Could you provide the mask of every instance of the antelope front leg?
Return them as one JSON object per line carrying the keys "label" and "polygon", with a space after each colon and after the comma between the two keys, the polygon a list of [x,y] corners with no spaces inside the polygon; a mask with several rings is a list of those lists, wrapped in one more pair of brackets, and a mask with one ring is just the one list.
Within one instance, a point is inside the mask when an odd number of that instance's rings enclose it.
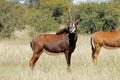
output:
{"label": "antelope front leg", "polygon": [[68,50],[65,54],[66,59],[68,68],[67,69],[68,72],[71,72],[70,66],[71,64],[71,53],[69,53]]}

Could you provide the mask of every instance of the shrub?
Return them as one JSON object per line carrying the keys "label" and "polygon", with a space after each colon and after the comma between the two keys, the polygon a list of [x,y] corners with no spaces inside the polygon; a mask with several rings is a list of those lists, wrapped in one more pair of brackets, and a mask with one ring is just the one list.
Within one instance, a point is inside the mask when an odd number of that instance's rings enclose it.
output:
{"label": "shrub", "polygon": [[41,13],[37,11],[33,13],[32,12],[31,16],[27,17],[30,18],[28,20],[28,24],[32,26],[30,27],[31,29],[30,28],[31,32],[30,30],[31,35],[38,34],[39,33],[43,33],[55,31],[58,27],[59,29],[58,25],[59,26],[56,21],[55,19],[50,16],[41,14]]}
{"label": "shrub", "polygon": [[80,5],[79,5],[78,9],[79,8],[78,14],[81,20],[81,21],[78,27],[80,33],[92,33],[98,31],[111,31],[117,27],[118,27],[119,23],[119,13],[118,13],[111,7],[113,6],[107,3],[99,3],[101,4],[95,3],[84,3]]}
{"label": "shrub", "polygon": [[17,3],[12,2],[3,0],[1,0],[0,3],[0,23],[2,23],[2,27],[0,31],[0,38],[5,38],[5,37],[9,38],[13,35],[15,30],[17,29],[21,29],[24,27],[21,25],[25,25],[23,24],[24,20],[22,18],[22,14],[24,11],[23,7],[22,7]]}

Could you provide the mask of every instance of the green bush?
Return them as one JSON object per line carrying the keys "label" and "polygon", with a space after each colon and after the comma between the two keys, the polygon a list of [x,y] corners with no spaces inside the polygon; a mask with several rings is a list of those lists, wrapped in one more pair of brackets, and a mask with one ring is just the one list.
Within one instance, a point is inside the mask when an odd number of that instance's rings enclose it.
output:
{"label": "green bush", "polygon": [[79,9],[78,14],[79,18],[80,16],[81,21],[78,27],[79,32],[82,33],[92,33],[98,31],[111,31],[116,28],[118,27],[119,23],[119,13],[118,13],[114,10],[112,5],[107,3],[99,3],[101,4],[95,3],[84,3],[80,5],[79,4],[78,11]]}
{"label": "green bush", "polygon": [[[90,34],[97,31],[110,31],[118,27],[120,23],[120,13],[119,6],[118,2],[114,2],[105,3],[82,3],[78,5],[75,5],[71,3],[71,0],[49,0],[40,0],[39,3],[40,1],[38,8],[32,7],[30,8],[25,6],[18,3],[13,2],[4,0],[0,0],[0,23],[2,23],[2,27],[0,27],[0,38],[11,37],[11,35],[13,35],[15,30],[20,30],[25,28],[24,25],[28,25],[27,27],[32,35],[40,33],[52,32],[57,30],[61,24],[62,25],[67,24],[66,22],[70,17],[73,18],[79,17],[80,19],[80,21],[78,25],[78,29],[79,33],[88,33]],[[115,0],[115,1],[119,1],[120,0]]]}
{"label": "green bush", "polygon": [[19,30],[25,28],[23,27],[24,23],[24,20],[22,19],[22,15],[24,12],[24,8],[17,3],[7,1],[3,0],[0,0],[0,23],[2,23],[2,27],[0,31],[0,38],[5,38],[5,37],[9,38],[13,35],[15,30]]}
{"label": "green bush", "polygon": [[34,13],[30,14],[29,18],[28,16],[29,20],[28,18],[28,24],[31,25],[30,29],[31,27],[30,31],[31,35],[34,35],[39,33],[43,33],[55,31],[58,27],[59,29],[59,24],[57,23],[55,19],[50,16],[41,14],[39,11],[34,11]]}
{"label": "green bush", "polygon": [[53,18],[49,17],[40,17],[40,19],[38,19],[34,24],[33,22],[34,31],[38,33],[43,32],[44,33],[45,32],[49,32],[54,31],[58,28],[58,24],[57,23]]}

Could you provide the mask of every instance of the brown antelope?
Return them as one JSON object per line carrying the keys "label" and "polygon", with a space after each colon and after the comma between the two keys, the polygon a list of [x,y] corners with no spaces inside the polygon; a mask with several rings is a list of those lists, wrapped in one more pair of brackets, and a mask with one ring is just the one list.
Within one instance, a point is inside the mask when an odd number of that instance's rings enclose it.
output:
{"label": "brown antelope", "polygon": [[77,36],[77,26],[76,26],[79,20],[71,19],[73,20],[69,20],[69,24],[68,27],[65,28],[60,30],[61,31],[56,32],[56,34],[40,34],[34,37],[31,42],[31,47],[33,51],[33,55],[31,59],[30,60],[30,67],[32,70],[36,62],[40,56],[43,52],[44,51],[50,52],[57,55],[61,53],[61,52],[65,54],[66,59],[68,68],[68,70],[70,70],[69,67],[70,67],[71,59],[71,55],[74,50],[76,46]]}
{"label": "brown antelope", "polygon": [[120,47],[120,29],[116,29],[111,32],[101,32],[103,31],[99,32],[94,32],[96,33],[92,34],[91,39],[91,44],[92,52],[92,56],[93,62],[96,62],[97,60],[97,58],[99,54],[101,47],[103,47],[107,49],[111,49],[118,48]]}

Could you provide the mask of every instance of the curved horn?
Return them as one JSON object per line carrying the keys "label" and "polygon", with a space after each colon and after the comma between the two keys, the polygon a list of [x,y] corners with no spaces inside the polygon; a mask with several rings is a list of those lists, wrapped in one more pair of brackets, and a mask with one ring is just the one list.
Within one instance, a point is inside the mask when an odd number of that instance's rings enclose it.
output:
{"label": "curved horn", "polygon": [[70,21],[72,18],[71,19],[71,15],[70,11],[71,13],[71,8],[69,8],[69,13],[68,11]]}

